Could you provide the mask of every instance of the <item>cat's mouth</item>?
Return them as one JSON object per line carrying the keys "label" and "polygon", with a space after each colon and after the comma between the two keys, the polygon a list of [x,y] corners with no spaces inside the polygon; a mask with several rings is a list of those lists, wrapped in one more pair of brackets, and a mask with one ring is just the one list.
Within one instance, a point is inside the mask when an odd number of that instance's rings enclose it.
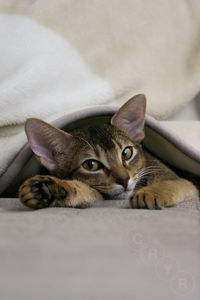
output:
{"label": "cat's mouth", "polygon": [[114,188],[110,189],[106,194],[107,197],[105,198],[109,199],[120,200],[124,199],[128,199],[131,194],[133,191],[135,187],[135,183],[131,182],[133,183],[130,183],[126,189],[123,187],[117,184]]}
{"label": "cat's mouth", "polygon": [[135,187],[136,183],[133,179],[131,179],[128,184],[127,188],[125,188],[121,185],[119,184],[115,184],[112,186],[99,185],[91,186],[92,187],[96,189],[102,194],[104,199],[111,200],[117,200],[128,199]]}

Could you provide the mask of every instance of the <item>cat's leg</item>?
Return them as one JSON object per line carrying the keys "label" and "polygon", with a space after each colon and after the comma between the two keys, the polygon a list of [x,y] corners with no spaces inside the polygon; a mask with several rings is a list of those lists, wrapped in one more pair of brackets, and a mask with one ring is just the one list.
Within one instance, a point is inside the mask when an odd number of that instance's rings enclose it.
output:
{"label": "cat's leg", "polygon": [[131,208],[140,208],[159,209],[163,207],[169,207],[174,206],[183,201],[199,201],[199,193],[197,189],[190,181],[178,177],[173,180],[164,180],[158,181],[148,186],[146,186],[132,193],[129,199]]}
{"label": "cat's leg", "polygon": [[66,180],[62,180],[52,176],[46,176],[38,175],[25,181],[21,186],[19,190],[19,199],[25,206],[30,207],[36,209],[50,207],[71,207],[84,208],[88,207],[96,200],[103,200],[102,196],[95,190],[91,188],[87,185],[79,181],[74,180],[72,181]]}

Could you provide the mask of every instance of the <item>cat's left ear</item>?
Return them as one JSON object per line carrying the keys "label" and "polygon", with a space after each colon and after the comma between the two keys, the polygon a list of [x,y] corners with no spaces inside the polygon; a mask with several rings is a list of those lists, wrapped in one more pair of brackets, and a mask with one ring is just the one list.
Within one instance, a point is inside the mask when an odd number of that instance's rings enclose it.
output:
{"label": "cat's left ear", "polygon": [[66,153],[70,145],[73,138],[70,134],[58,129],[51,125],[39,119],[31,118],[26,121],[25,126],[25,131],[31,148],[42,165],[46,167],[50,171],[54,171],[58,170],[60,163],[60,157]]}
{"label": "cat's left ear", "polygon": [[135,142],[137,143],[141,142],[144,137],[144,127],[146,108],[146,97],[142,94],[140,94],[135,96],[126,102],[114,115],[111,120],[111,124],[125,131],[130,138]]}

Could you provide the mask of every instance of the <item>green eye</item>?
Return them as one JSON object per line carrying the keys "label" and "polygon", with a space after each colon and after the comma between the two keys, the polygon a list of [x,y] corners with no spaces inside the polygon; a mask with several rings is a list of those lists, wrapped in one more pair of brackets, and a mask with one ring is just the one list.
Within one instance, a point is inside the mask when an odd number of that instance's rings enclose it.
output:
{"label": "green eye", "polygon": [[91,171],[96,171],[102,168],[101,162],[100,164],[98,161],[94,160],[87,160],[82,164],[85,169]]}
{"label": "green eye", "polygon": [[122,152],[122,161],[124,161],[128,160],[132,157],[133,153],[133,151],[132,147],[126,147]]}

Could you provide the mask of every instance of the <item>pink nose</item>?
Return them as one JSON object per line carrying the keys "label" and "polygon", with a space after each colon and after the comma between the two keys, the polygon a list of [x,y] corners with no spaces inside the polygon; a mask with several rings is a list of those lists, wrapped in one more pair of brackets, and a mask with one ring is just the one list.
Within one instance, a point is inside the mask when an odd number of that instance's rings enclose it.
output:
{"label": "pink nose", "polygon": [[116,183],[120,184],[126,189],[128,185],[128,182],[130,178],[127,174],[126,176],[118,177],[116,181]]}

